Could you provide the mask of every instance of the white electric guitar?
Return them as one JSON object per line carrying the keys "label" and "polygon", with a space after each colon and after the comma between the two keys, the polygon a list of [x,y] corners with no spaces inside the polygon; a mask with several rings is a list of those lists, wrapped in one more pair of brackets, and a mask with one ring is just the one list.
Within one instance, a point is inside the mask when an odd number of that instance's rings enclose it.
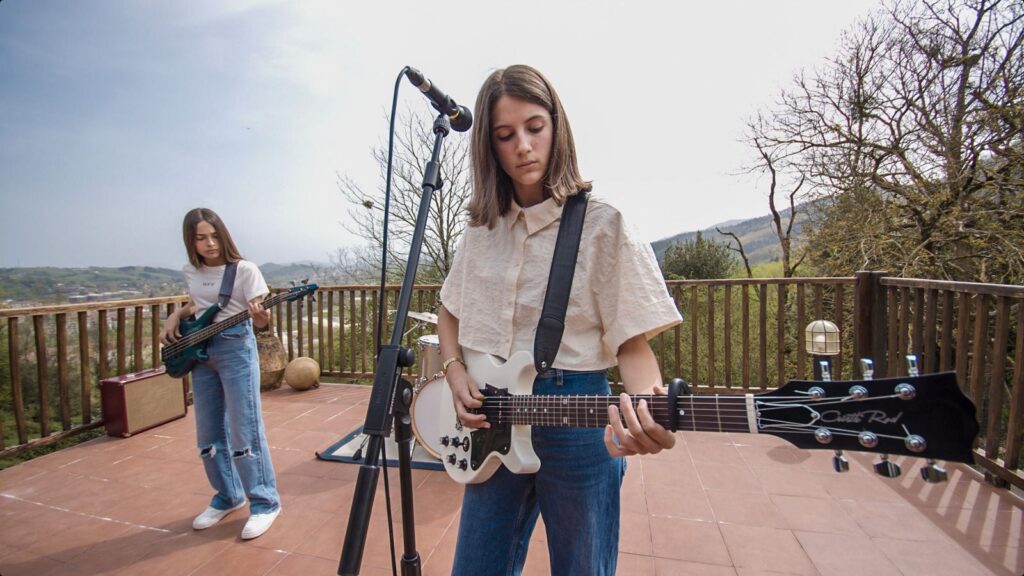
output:
{"label": "white electric guitar", "polygon": [[[861,451],[973,463],[973,442],[979,431],[975,406],[961,393],[953,373],[859,381],[791,381],[775,391],[757,395],[681,395],[681,380],[670,383],[668,396],[632,395],[633,406],[645,398],[655,421],[671,431],[707,431],[776,435],[801,448]],[[486,415],[491,428],[477,430],[462,426],[456,416],[449,386],[442,385],[439,455],[449,476],[459,483],[481,483],[490,477],[502,463],[513,473],[535,473],[541,465],[531,443],[531,426],[603,428],[608,422],[607,406],[619,404],[619,396],[531,396],[536,372],[531,354],[518,351],[508,361],[464,348],[466,369],[478,384],[484,396],[483,406],[475,411]]]}

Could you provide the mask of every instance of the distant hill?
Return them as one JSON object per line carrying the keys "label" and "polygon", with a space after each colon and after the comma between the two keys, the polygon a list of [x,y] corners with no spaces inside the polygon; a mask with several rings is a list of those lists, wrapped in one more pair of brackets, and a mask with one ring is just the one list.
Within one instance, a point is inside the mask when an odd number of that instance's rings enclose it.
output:
{"label": "distant hill", "polygon": [[[781,252],[776,234],[772,228],[772,219],[771,214],[747,220],[732,220],[711,226],[700,231],[704,238],[718,242],[731,242],[735,248],[735,244],[730,237],[720,234],[715,227],[736,234],[740,239],[751,265],[774,261],[781,258]],[[671,243],[691,241],[696,237],[697,231],[690,231],[652,242],[652,246],[660,263],[663,259],[666,249]],[[793,230],[793,237],[798,239],[808,218],[805,208],[811,207],[809,204],[798,205],[798,214]],[[784,225],[788,221],[790,209],[781,212]]]}
{"label": "distant hill", "polygon": [[310,282],[322,283],[317,274],[317,270],[326,268],[330,264],[311,262],[302,262],[282,264],[272,263],[261,264],[260,268],[268,284],[275,288],[285,288],[291,286],[291,282],[300,282],[306,280]]}
{"label": "distant hill", "polygon": [[[0,303],[11,306],[47,305],[93,301],[118,300],[183,294],[186,289],[182,272],[178,269],[136,266],[114,268],[102,267],[74,268],[39,267],[13,268],[0,268]],[[259,266],[267,281],[272,287],[288,287],[292,281],[308,280],[316,282],[315,268],[327,265],[308,262],[284,264],[267,263]]]}
{"label": "distant hill", "polygon": [[181,271],[163,268],[136,266],[114,268],[103,268],[99,267],[75,268],[37,267],[33,268],[0,268],[0,300],[5,303],[40,304],[73,303],[94,300],[113,300],[179,294],[184,292],[184,281]]}
{"label": "distant hill", "polygon": [[[128,266],[116,268],[91,267],[79,268],[36,267],[30,268],[0,268],[0,304],[11,306],[24,306],[72,303],[96,300],[114,300],[183,294],[186,290],[181,270],[143,266]],[[716,226],[739,235],[752,265],[773,261],[781,258],[777,239],[771,227],[771,216],[767,215],[747,220],[731,220],[700,230],[706,238],[721,242],[732,240],[716,231]],[[266,280],[274,288],[286,288],[294,282],[306,280],[323,284],[316,271],[328,268],[330,264],[307,261],[292,263],[267,263],[259,265]],[[691,241],[696,235],[696,231],[682,233],[653,242],[652,246],[659,260],[663,260],[666,247],[673,242]],[[805,204],[798,207],[800,214],[794,226],[794,237],[798,238],[807,219],[806,209],[811,205]],[[788,218],[789,210],[783,212],[783,219]]]}

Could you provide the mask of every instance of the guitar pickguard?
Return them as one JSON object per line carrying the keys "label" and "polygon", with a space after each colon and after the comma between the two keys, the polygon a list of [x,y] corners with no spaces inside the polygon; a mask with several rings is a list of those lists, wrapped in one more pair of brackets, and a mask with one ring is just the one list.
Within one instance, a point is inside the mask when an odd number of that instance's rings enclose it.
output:
{"label": "guitar pickguard", "polygon": [[[513,473],[532,473],[539,469],[540,462],[532,447],[531,426],[500,423],[490,416],[491,428],[475,430],[463,427],[459,422],[455,413],[450,388],[444,386],[441,402],[441,442],[444,447],[441,459],[450,477],[460,483],[477,483],[485,481],[503,464]],[[530,393],[536,375],[531,354],[524,352],[514,354],[507,362],[486,354],[464,350],[467,371],[481,387],[481,391],[485,396],[522,395]]]}

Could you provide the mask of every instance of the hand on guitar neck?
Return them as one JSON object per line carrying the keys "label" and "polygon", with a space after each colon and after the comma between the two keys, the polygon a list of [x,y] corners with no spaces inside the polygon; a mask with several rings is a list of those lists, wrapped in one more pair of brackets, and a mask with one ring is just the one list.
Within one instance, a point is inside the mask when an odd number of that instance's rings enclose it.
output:
{"label": "hand on guitar neck", "polygon": [[262,303],[264,299],[262,296],[249,302],[248,307],[254,328],[259,329],[263,329],[269,324],[271,315],[271,309],[262,307]]}
{"label": "hand on guitar neck", "polygon": [[[621,394],[619,406],[609,405],[608,410],[609,425],[605,427],[604,442],[611,457],[620,457],[639,454],[652,454],[674,447],[676,440],[674,434],[656,422],[651,414],[648,401],[640,399],[635,410],[629,394]],[[619,373],[627,390],[634,394],[652,394],[662,396],[667,395],[667,389],[661,386],[661,377],[657,361],[643,334],[625,341],[618,350]]]}

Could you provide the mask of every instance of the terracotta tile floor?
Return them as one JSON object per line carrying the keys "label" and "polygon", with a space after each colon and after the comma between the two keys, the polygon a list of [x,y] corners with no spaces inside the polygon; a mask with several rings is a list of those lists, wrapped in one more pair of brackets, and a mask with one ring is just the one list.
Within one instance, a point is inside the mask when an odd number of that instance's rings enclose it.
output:
{"label": "terracotta tile floor", "polygon": [[[829,452],[798,450],[771,436],[680,433],[677,448],[657,456],[631,458],[625,484],[619,564],[619,575],[980,575],[1021,576],[1024,572],[1024,502],[1008,491],[990,488],[971,470],[951,464],[948,484],[926,485],[916,474],[921,462],[899,459],[905,475],[892,481],[870,473],[871,456],[851,455],[851,472],[841,475],[832,472]],[[208,531],[193,532],[190,519],[205,507],[210,495],[195,446],[192,416],[125,439],[103,437],[0,471],[0,573],[4,576],[129,574],[154,575],[291,575],[336,574],[358,466],[318,460],[314,455],[363,423],[369,388],[326,384],[319,389],[300,393],[287,388],[264,394],[264,413],[285,511],[268,534],[247,543],[237,538],[247,514],[238,512]],[[441,472],[414,472],[417,540],[424,575],[448,574],[453,553],[462,490]],[[361,574],[391,574],[382,481],[378,488]],[[547,574],[545,536],[538,528],[527,563],[527,574]],[[397,474],[391,476],[396,519],[399,515]]]}

